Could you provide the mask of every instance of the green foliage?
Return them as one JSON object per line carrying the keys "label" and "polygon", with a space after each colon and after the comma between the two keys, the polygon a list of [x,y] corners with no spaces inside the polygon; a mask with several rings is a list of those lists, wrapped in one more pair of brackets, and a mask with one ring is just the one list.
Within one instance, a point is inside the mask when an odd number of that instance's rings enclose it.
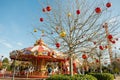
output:
{"label": "green foliage", "polygon": [[70,80],[70,77],[63,75],[55,75],[53,76],[52,76],[46,79],[47,80]]}
{"label": "green foliage", "polygon": [[62,75],[55,75],[53,76],[52,76],[46,79],[47,80],[98,80],[96,78],[91,75],[75,75],[71,77],[72,76]]}
{"label": "green foliage", "polygon": [[112,74],[108,73],[91,73],[90,75],[94,76],[95,77],[99,80],[114,80],[114,76]]}
{"label": "green foliage", "polygon": [[10,64],[9,66],[9,59],[8,58],[4,58],[2,61],[2,64],[1,69],[6,68],[7,66],[7,70],[11,70],[9,68]]}
{"label": "green foliage", "polygon": [[8,58],[4,58],[2,62],[3,63],[9,64],[9,62]]}

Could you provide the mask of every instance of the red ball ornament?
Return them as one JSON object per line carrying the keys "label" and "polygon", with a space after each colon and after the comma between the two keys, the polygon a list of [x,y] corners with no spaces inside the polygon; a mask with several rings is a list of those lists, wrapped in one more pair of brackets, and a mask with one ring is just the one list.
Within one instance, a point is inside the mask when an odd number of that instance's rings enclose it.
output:
{"label": "red ball ornament", "polygon": [[115,41],[114,40],[110,42],[114,43],[112,44],[115,44]]}
{"label": "red ball ornament", "polygon": [[107,9],[108,8],[111,7],[112,4],[109,2],[107,3],[106,4]]}
{"label": "red ball ornament", "polygon": [[95,46],[96,43],[97,42],[93,42]]}
{"label": "red ball ornament", "polygon": [[43,22],[44,19],[42,18],[40,18],[40,22]]}
{"label": "red ball ornament", "polygon": [[110,34],[108,36],[109,41],[110,40],[114,37]]}
{"label": "red ball ornament", "polygon": [[87,55],[85,54],[83,54],[82,57],[83,59],[87,59]]}
{"label": "red ball ornament", "polygon": [[59,48],[60,47],[60,43],[56,43],[56,47]]}
{"label": "red ball ornament", "polygon": [[99,7],[98,6],[95,10],[96,13],[101,13],[101,8]]}
{"label": "red ball ornament", "polygon": [[106,45],[105,48],[106,49],[109,47]]}
{"label": "red ball ornament", "polygon": [[98,49],[103,50],[103,47],[101,46],[98,47],[100,48]]}
{"label": "red ball ornament", "polygon": [[120,59],[117,59],[117,61],[120,61]]}
{"label": "red ball ornament", "polygon": [[47,6],[46,9],[47,11],[51,11],[51,6]]}
{"label": "red ball ornament", "polygon": [[76,13],[78,16],[80,14],[80,10],[77,10]]}
{"label": "red ball ornament", "polygon": [[42,11],[45,12],[46,12],[46,8],[43,8]]}
{"label": "red ball ornament", "polygon": [[96,59],[96,63],[100,62],[98,61],[100,60]]}

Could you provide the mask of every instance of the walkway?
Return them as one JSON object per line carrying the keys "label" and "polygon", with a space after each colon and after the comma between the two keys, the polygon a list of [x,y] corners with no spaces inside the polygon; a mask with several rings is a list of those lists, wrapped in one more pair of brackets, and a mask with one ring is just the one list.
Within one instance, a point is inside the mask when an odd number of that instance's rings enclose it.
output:
{"label": "walkway", "polygon": [[117,76],[116,79],[113,80],[120,80],[120,76]]}

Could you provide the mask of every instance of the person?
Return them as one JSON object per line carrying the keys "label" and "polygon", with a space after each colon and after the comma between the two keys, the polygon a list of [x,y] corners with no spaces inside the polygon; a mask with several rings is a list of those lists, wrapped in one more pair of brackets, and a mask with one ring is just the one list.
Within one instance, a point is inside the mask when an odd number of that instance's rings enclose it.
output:
{"label": "person", "polygon": [[82,73],[84,76],[85,72],[84,68],[82,68],[82,69]]}
{"label": "person", "polygon": [[80,68],[77,68],[78,75],[79,74],[81,74]]}
{"label": "person", "polygon": [[50,76],[52,72],[52,68],[50,67],[48,67],[48,73]]}

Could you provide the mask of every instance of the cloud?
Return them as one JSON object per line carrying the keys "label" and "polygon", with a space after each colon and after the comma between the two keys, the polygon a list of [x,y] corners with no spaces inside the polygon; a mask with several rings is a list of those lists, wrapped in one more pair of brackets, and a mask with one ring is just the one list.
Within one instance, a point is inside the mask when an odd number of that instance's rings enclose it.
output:
{"label": "cloud", "polygon": [[21,46],[24,45],[20,42],[18,42],[17,45]]}
{"label": "cloud", "polygon": [[2,44],[7,47],[9,48],[13,48],[13,46],[9,43],[5,41],[7,40],[0,40],[0,44]]}
{"label": "cloud", "polygon": [[9,48],[13,48],[11,44],[7,43],[4,43],[2,44]]}

